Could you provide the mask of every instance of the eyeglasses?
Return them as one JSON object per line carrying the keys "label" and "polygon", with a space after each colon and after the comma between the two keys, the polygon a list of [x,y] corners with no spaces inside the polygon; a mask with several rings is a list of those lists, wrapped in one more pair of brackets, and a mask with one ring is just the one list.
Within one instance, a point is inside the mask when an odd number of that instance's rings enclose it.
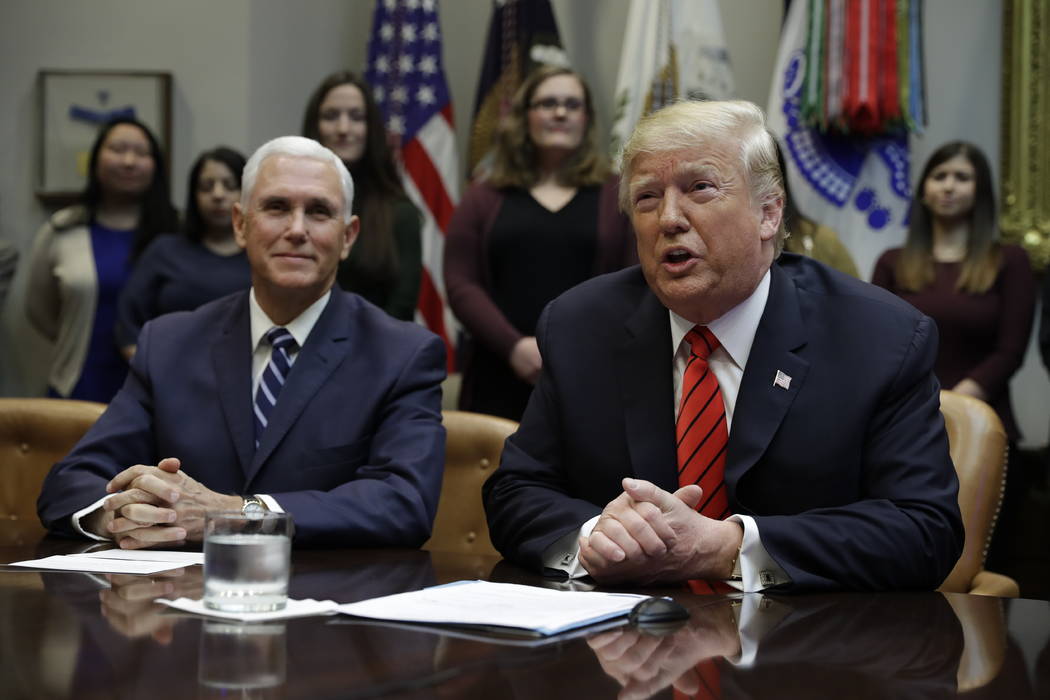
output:
{"label": "eyeglasses", "polygon": [[552,112],[556,111],[559,107],[564,108],[566,112],[576,112],[582,110],[584,106],[583,101],[577,98],[567,98],[563,100],[553,97],[548,97],[531,102],[528,108]]}

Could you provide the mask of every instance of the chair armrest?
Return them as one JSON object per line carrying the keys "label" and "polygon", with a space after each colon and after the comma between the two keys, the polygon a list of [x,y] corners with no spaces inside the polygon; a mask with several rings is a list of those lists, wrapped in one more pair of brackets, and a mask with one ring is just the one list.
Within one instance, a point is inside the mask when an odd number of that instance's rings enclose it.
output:
{"label": "chair armrest", "polygon": [[974,595],[984,595],[1015,598],[1019,597],[1019,585],[1015,580],[1007,576],[987,571],[980,571],[974,576],[969,592]]}

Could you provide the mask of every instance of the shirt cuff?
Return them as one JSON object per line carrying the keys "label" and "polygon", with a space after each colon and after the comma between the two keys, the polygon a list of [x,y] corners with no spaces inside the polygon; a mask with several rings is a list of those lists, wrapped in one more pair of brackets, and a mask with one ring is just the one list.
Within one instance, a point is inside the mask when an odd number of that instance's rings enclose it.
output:
{"label": "shirt cuff", "polygon": [[111,541],[112,537],[104,537],[88,531],[81,526],[80,520],[98,510],[108,498],[116,494],[107,494],[107,495],[90,505],[74,513],[71,517],[71,523],[74,530],[78,533],[86,537],[99,541]]}
{"label": "shirt cuff", "polygon": [[580,578],[589,575],[579,562],[579,538],[590,534],[601,515],[597,515],[587,521],[576,531],[571,531],[557,540],[544,551],[544,568],[558,570],[567,573],[570,579]]}
{"label": "shirt cuff", "polygon": [[283,513],[285,512],[272,496],[263,494],[253,494],[262,501],[271,512],[279,513]]}
{"label": "shirt cuff", "polygon": [[741,524],[744,530],[742,544],[738,561],[741,575],[740,580],[728,580],[728,584],[744,592],[757,592],[780,584],[789,583],[791,579],[766,551],[761,541],[757,524],[751,516],[736,514],[727,519]]}

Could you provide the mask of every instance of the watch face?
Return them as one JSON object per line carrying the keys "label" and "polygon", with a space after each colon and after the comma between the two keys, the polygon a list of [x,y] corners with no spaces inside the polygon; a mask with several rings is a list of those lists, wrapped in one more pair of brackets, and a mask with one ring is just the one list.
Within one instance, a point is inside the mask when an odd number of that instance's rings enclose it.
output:
{"label": "watch face", "polygon": [[249,516],[258,515],[262,515],[265,511],[264,507],[260,504],[258,500],[252,499],[246,501],[242,508],[242,514]]}

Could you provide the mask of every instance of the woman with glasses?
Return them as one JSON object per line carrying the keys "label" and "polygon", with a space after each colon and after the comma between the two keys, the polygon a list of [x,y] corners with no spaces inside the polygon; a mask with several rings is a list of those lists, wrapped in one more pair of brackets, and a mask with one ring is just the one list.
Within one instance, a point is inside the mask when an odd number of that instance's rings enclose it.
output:
{"label": "woman with glasses", "polygon": [[491,168],[485,180],[470,187],[453,217],[447,235],[444,269],[449,305],[469,335],[460,354],[463,377],[459,408],[519,420],[542,367],[534,331],[543,307],[562,292],[595,275],[619,269],[636,261],[635,245],[628,220],[618,211],[617,182],[596,142],[597,129],[590,91],[579,75],[570,69],[546,66],[529,75],[515,96],[511,111],[497,135]]}
{"label": "woman with glasses", "polygon": [[178,227],[177,213],[171,203],[163,158],[158,142],[146,126],[132,118],[117,118],[102,127],[91,149],[88,164],[88,183],[79,204],[57,211],[37,234],[31,257],[26,309],[30,323],[55,345],[49,377],[50,396],[109,402],[124,381],[128,368],[118,349],[114,334],[119,294],[127,281],[133,265],[151,241],[160,234],[174,233]]}

